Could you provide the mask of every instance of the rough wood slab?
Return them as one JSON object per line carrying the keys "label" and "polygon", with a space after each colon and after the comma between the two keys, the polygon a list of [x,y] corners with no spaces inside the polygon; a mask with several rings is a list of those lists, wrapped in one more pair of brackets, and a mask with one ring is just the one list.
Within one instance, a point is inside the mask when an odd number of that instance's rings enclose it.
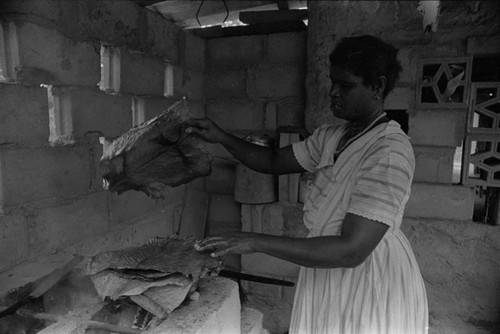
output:
{"label": "rough wood slab", "polygon": [[186,100],[181,100],[156,117],[144,123],[129,130],[106,147],[100,162],[100,168],[101,174],[106,181],[108,190],[119,193],[129,190],[141,191],[154,198],[163,198],[163,192],[170,187],[186,183],[198,177],[207,175],[211,173],[211,157],[204,148],[204,142],[196,136],[186,134],[184,130],[191,119]]}

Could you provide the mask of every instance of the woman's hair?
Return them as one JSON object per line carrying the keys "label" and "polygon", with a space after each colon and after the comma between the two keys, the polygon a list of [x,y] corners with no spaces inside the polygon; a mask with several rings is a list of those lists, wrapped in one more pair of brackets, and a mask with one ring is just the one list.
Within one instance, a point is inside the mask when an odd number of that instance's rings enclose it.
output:
{"label": "woman's hair", "polygon": [[330,66],[336,66],[346,69],[351,73],[362,78],[364,86],[375,85],[378,77],[382,76],[386,76],[386,86],[383,95],[383,99],[392,90],[396,82],[399,77],[399,73],[402,69],[397,57],[398,50],[392,46],[373,36],[365,35],[360,36],[342,38],[340,42],[329,56],[330,62]]}

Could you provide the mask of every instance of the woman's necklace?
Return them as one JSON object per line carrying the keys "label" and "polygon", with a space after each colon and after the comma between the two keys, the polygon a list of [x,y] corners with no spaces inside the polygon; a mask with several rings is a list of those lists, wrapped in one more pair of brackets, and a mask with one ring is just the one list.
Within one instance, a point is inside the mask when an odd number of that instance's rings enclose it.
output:
{"label": "woman's necklace", "polygon": [[362,136],[374,127],[380,123],[388,121],[387,117],[385,112],[380,115],[361,131],[358,132],[357,130],[348,127],[342,136],[340,140],[334,155],[336,161],[341,152],[345,150],[350,144]]}

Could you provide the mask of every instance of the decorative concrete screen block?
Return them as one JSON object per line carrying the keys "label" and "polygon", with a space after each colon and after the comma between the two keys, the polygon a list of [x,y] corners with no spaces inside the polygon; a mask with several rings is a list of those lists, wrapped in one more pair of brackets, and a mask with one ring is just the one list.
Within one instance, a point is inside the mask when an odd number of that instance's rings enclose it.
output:
{"label": "decorative concrete screen block", "polygon": [[120,76],[121,66],[121,48],[109,45],[101,45],[100,58],[101,56],[101,79],[98,85],[99,85],[100,89],[108,93],[118,93],[120,90],[121,80],[120,82],[121,74]]}
{"label": "decorative concrete screen block", "polygon": [[20,64],[19,51],[19,47],[17,37],[17,33],[15,24],[11,22],[0,21],[0,82],[11,82],[15,81],[16,75],[16,67]]}
{"label": "decorative concrete screen block", "polygon": [[469,56],[462,58],[424,59],[418,63],[418,70],[416,98],[416,107],[421,109],[424,108],[462,108],[468,106],[469,94],[469,85],[471,74],[472,60]]}
{"label": "decorative concrete screen block", "polygon": [[462,177],[463,183],[467,185],[474,185],[494,187],[500,187],[500,167],[498,163],[500,160],[500,144],[499,140],[500,134],[500,83],[474,83],[472,86],[472,99],[467,122],[466,138],[464,148],[464,155]]}
{"label": "decorative concrete screen block", "polygon": [[49,105],[49,143],[51,146],[66,145],[70,145],[75,143],[73,135],[73,130],[72,107],[70,96],[69,94],[64,94],[64,89],[56,88],[52,86],[48,86],[47,89]]}
{"label": "decorative concrete screen block", "polygon": [[455,185],[443,185],[420,183],[412,183],[411,195],[405,209],[405,217],[428,218],[463,221],[472,220],[474,203],[474,188]]}

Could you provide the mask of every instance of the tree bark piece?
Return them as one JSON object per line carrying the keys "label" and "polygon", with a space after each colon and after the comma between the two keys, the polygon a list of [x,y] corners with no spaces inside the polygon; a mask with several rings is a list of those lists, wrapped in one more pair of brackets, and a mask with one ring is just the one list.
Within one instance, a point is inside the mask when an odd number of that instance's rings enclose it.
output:
{"label": "tree bark piece", "polygon": [[211,171],[211,156],[204,148],[204,141],[192,135],[187,135],[184,131],[191,117],[188,108],[186,100],[182,100],[175,103],[160,115],[138,126],[131,129],[113,141],[104,151],[100,163],[100,170],[109,191],[120,193],[129,190],[141,191],[154,198],[162,198],[165,190],[172,186],[177,186],[189,182],[198,177],[209,175]]}

